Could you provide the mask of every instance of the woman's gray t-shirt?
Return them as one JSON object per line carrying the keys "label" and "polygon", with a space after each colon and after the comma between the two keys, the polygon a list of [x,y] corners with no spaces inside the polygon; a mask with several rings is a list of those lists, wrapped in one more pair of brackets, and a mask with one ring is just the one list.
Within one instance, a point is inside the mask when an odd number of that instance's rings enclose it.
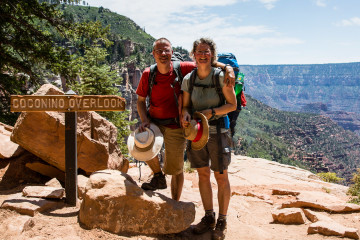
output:
{"label": "woman's gray t-shirt", "polygon": [[[201,80],[197,75],[196,77],[191,96],[192,107],[193,111],[201,111],[206,109],[215,108],[219,106],[221,102],[220,103],[220,98],[217,92],[215,87],[211,88],[206,88],[195,86],[195,84],[208,85],[213,85],[213,75],[215,71],[213,67],[211,73],[205,78]],[[184,78],[182,83],[181,90],[184,91],[189,92],[190,77],[191,73],[188,73]],[[220,88],[224,88],[224,74],[221,70],[219,77]],[[211,125],[210,129],[210,133],[216,133],[216,127]],[[216,119],[217,119],[226,115],[216,115]],[[223,128],[221,132],[227,132]]]}

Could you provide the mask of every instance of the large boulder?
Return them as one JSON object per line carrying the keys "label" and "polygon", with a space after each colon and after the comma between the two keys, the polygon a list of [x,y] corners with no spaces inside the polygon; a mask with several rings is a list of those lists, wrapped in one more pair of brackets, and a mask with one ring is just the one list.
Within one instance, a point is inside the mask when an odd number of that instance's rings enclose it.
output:
{"label": "large boulder", "polygon": [[[60,170],[65,171],[65,114],[60,112],[23,112],[19,117],[14,128],[10,139],[24,148]],[[121,169],[123,164],[123,160],[121,152],[117,144],[117,129],[114,125],[98,114],[94,112],[77,112],[77,149],[78,167],[89,173],[99,170],[108,168],[113,169]],[[65,94],[61,90],[50,84],[44,84],[34,95],[61,95]]]}
{"label": "large boulder", "polygon": [[140,234],[167,234],[180,232],[188,228],[195,218],[195,205],[190,202],[175,201],[159,193],[155,193],[151,191],[144,191],[133,181],[129,175],[115,170],[103,170],[93,173],[90,177],[88,181],[80,208],[79,217],[79,221],[90,228],[99,228],[117,234],[121,233]]}

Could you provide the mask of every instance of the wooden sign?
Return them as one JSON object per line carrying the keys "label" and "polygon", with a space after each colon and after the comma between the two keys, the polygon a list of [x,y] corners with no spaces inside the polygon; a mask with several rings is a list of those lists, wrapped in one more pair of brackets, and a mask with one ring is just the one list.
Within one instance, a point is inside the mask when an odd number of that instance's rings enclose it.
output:
{"label": "wooden sign", "polygon": [[11,112],[40,112],[47,111],[70,112],[93,111],[125,111],[125,99],[118,96],[108,95],[85,95],[81,96],[73,95],[11,95]]}

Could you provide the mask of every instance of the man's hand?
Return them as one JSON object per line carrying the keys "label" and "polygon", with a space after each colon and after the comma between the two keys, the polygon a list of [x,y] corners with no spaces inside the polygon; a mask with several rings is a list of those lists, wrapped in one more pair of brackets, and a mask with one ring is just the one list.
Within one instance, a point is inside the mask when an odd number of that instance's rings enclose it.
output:
{"label": "man's hand", "polygon": [[224,80],[224,84],[228,87],[234,87],[235,85],[235,74],[233,68],[230,66],[226,66],[225,71],[226,69]]}
{"label": "man's hand", "polygon": [[145,128],[149,128],[150,127],[150,123],[147,119],[146,121],[142,122],[139,127],[139,132],[141,132],[145,131]]}

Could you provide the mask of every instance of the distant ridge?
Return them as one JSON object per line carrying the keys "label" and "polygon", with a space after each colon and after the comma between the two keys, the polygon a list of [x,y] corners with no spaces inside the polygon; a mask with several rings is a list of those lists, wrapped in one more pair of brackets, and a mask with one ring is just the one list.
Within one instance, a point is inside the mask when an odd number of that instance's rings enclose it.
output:
{"label": "distant ridge", "polygon": [[338,110],[350,112],[360,113],[360,62],[352,63],[339,63],[296,65],[240,65],[241,71],[245,73],[247,86],[246,90],[248,94],[270,106],[275,107],[281,110],[298,111],[307,104],[322,102],[332,111],[338,111]]}
{"label": "distant ridge", "polygon": [[247,95],[248,105],[241,112],[238,119],[234,140],[238,140],[235,149],[235,153],[252,157],[259,157],[287,164],[298,166],[316,172],[335,172],[349,183],[360,162],[360,136],[350,131],[347,131],[327,117],[316,114],[308,113],[300,113],[277,110]]}

